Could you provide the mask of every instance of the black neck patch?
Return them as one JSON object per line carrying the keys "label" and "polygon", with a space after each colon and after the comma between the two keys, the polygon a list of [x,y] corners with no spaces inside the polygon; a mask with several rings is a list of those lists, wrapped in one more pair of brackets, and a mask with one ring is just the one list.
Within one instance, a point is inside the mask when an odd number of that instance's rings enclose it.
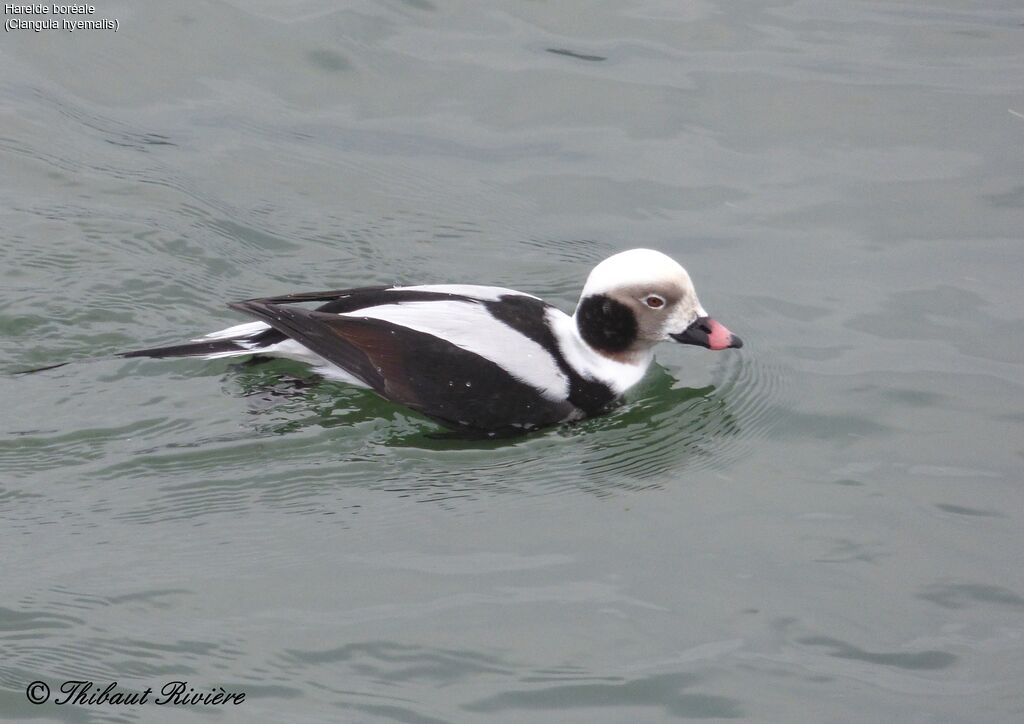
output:
{"label": "black neck patch", "polygon": [[575,313],[577,325],[582,339],[594,349],[604,352],[621,352],[627,350],[635,343],[638,333],[638,325],[634,312],[625,305],[603,294],[589,296],[581,301]]}

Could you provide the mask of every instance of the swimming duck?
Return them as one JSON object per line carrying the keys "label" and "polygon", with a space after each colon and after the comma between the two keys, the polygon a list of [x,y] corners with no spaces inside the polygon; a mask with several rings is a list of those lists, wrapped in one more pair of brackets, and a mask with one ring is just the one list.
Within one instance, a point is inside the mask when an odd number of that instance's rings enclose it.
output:
{"label": "swimming duck", "polygon": [[[364,387],[453,428],[496,434],[513,434],[600,414],[642,379],[653,359],[653,347],[665,340],[720,350],[742,347],[742,341],[704,311],[687,271],[667,255],[648,249],[632,249],[606,258],[590,272],[572,317],[533,295],[501,287],[454,284],[367,287],[249,299],[228,306],[257,320],[208,334],[185,344],[126,352],[123,357],[200,357],[206,359],[248,356],[282,357],[308,363],[322,376]],[[313,310],[298,304],[320,302]]]}

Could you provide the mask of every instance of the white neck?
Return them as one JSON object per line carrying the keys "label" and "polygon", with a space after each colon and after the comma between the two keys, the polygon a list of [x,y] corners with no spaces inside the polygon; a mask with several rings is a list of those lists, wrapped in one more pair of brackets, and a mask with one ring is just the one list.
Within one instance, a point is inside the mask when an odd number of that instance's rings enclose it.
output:
{"label": "white neck", "polygon": [[586,378],[607,384],[616,395],[621,395],[642,379],[653,359],[653,349],[648,349],[631,353],[621,359],[616,359],[600,353],[591,347],[581,338],[575,319],[557,310],[549,309],[547,313],[549,323],[562,353],[570,365]]}

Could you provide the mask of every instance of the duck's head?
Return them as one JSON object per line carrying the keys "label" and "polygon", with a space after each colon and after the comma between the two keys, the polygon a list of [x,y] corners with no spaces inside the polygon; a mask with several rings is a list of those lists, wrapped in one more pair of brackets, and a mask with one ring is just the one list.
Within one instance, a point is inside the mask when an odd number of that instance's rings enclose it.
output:
{"label": "duck's head", "polygon": [[574,316],[580,336],[590,347],[607,356],[626,359],[646,351],[657,342],[669,340],[701,346],[714,350],[742,347],[743,342],[723,325],[710,318],[700,303],[689,275],[681,265],[661,252],[647,249],[633,249],[609,257],[596,266],[589,275]]}

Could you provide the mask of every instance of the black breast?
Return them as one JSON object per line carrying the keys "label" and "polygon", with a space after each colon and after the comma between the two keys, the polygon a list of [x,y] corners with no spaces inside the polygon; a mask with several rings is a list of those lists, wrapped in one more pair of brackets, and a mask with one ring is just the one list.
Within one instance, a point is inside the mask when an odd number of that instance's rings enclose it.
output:
{"label": "black breast", "polygon": [[598,414],[606,410],[616,397],[610,388],[604,383],[583,377],[565,358],[546,319],[546,310],[550,305],[531,297],[515,295],[506,295],[494,302],[485,302],[485,306],[494,317],[543,347],[553,358],[570,382],[569,402],[589,416]]}

